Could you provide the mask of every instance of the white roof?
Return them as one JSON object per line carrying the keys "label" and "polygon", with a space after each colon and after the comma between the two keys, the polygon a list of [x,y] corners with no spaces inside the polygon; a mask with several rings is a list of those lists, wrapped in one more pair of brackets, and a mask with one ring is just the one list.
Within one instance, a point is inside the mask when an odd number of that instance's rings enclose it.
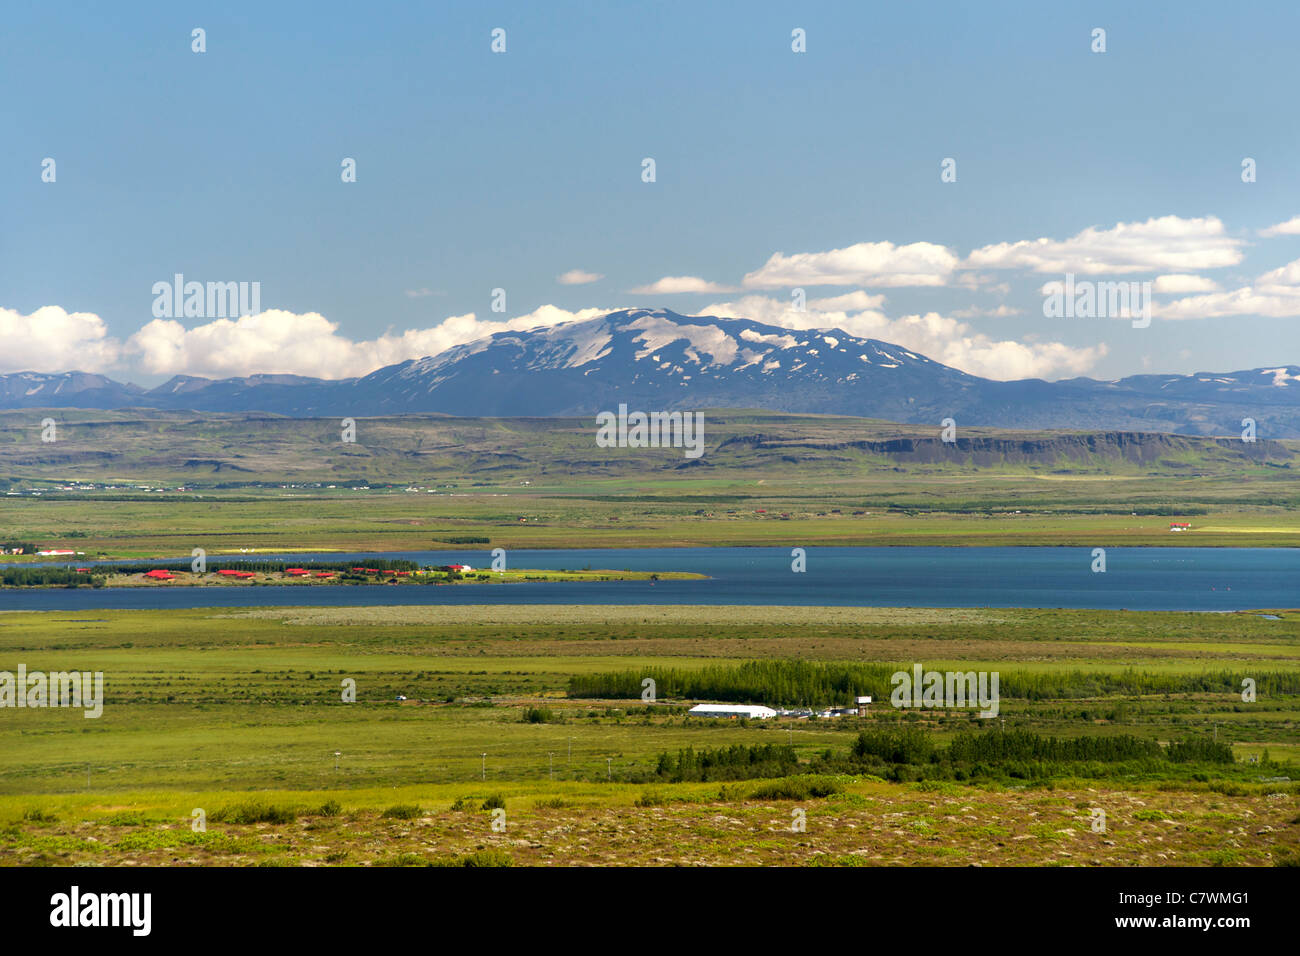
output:
{"label": "white roof", "polygon": [[769,707],[758,705],[699,704],[689,710],[690,714],[725,714],[741,716],[766,717],[776,716],[776,711]]}

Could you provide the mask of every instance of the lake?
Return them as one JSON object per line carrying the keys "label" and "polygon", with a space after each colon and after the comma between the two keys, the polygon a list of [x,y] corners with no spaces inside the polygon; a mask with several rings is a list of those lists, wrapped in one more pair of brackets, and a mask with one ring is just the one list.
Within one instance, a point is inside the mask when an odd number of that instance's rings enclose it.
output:
{"label": "lake", "polygon": [[[271,606],[325,606],[459,604],[649,604],[1051,608],[1222,611],[1300,606],[1300,549],[1216,548],[1108,548],[1105,573],[1093,573],[1091,548],[825,547],[806,549],[807,571],[794,574],[789,548],[743,548],[516,550],[506,558],[512,568],[669,570],[692,571],[710,575],[706,581],[478,584],[445,586],[273,586],[206,588],[181,587],[27,590],[0,590],[0,610],[64,610]],[[405,558],[428,564],[469,563],[477,569],[491,566],[488,552],[422,551],[377,554],[259,555],[248,560],[335,561],[363,562],[367,558]],[[212,556],[210,561],[231,561],[239,558]]]}

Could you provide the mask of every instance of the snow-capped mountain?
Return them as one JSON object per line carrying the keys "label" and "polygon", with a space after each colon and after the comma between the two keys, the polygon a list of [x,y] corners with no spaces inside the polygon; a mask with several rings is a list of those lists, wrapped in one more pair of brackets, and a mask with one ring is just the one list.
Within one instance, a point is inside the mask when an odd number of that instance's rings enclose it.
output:
{"label": "snow-capped mountain", "polygon": [[145,390],[136,385],[119,383],[101,375],[75,371],[59,373],[42,373],[26,371],[0,376],[0,408],[44,407],[114,408],[138,403]]}
{"label": "snow-capped mountain", "polygon": [[413,413],[438,413],[473,416],[586,416],[624,404],[643,411],[721,407],[864,416],[912,423],[936,423],[949,416],[962,424],[1017,428],[1077,428],[1237,435],[1245,418],[1254,419],[1261,438],[1300,437],[1300,367],[1289,365],[1233,372],[1135,376],[1110,382],[1079,378],[1056,382],[1033,380],[998,382],[961,372],[898,345],[857,337],[836,329],[794,331],[745,319],[685,316],[670,311],[626,310],[593,319],[524,331],[498,333],[433,356],[389,366],[358,379],[331,381],[288,375],[262,375],[218,381],[182,376],[148,391],[95,375],[19,373],[0,377],[0,407],[138,407],[345,417]]}
{"label": "snow-capped mountain", "polygon": [[793,331],[743,319],[688,317],[665,311],[629,310],[594,319],[524,332],[507,332],[451,349],[439,355],[379,370],[356,382],[356,393],[388,413],[423,406],[436,394],[437,410],[459,415],[588,415],[624,402],[635,408],[753,407],[791,411],[861,414],[891,418],[932,408],[935,397],[952,397],[977,388],[983,381],[895,345],[835,331]]}

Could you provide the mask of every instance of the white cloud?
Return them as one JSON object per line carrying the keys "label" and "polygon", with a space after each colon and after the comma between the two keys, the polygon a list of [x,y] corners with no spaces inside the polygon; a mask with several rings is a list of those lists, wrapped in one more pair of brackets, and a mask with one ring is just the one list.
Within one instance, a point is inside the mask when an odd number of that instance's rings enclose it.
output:
{"label": "white cloud", "polygon": [[951,312],[951,317],[960,319],[969,318],[989,317],[998,318],[1010,317],[1022,314],[1023,310],[1004,305],[991,308],[979,307],[974,306]]}
{"label": "white cloud", "polygon": [[315,312],[301,315],[275,309],[234,320],[219,319],[187,330],[179,321],[156,319],[142,327],[127,343],[127,350],[137,357],[142,370],[152,374],[185,374],[219,378],[265,373],[293,374],[324,378],[359,377],[386,365],[440,353],[446,349],[497,333],[553,326],[566,321],[591,319],[614,310],[598,307],[573,312],[547,305],[522,316],[503,321],[478,320],[474,313],[450,317],[434,327],[387,334],[360,342],[338,334],[338,325]]}
{"label": "white cloud", "polygon": [[828,285],[866,285],[880,287],[925,286],[943,286],[958,264],[958,257],[944,246],[926,242],[897,246],[888,241],[859,243],[845,248],[816,253],[800,253],[788,256],[781,252],[775,252],[761,268],[746,275],[743,281],[744,288],[765,289]]}
{"label": "white cloud", "polygon": [[586,271],[581,269],[573,269],[564,273],[557,277],[557,282],[564,285],[581,285],[593,283],[602,279],[605,275]]}
{"label": "white cloud", "polygon": [[1237,265],[1242,259],[1241,240],[1228,236],[1221,221],[1215,217],[1184,219],[1174,215],[1138,223],[1120,223],[1109,229],[1089,227],[1068,240],[1039,239],[989,245],[973,251],[963,265],[968,268],[1025,269],[1041,273],[1072,273],[1088,275],[1160,271],[1182,272]]}
{"label": "white cloud", "polygon": [[653,283],[631,289],[628,294],[648,295],[694,293],[707,293],[714,294],[731,292],[735,289],[696,277],[688,276],[673,277],[669,276],[660,279]]}
{"label": "white cloud", "polygon": [[885,300],[885,295],[871,295],[861,290],[838,296],[808,300],[807,306],[817,311],[856,311],[877,309],[882,308]]}
{"label": "white cloud", "polygon": [[996,340],[974,331],[965,323],[932,312],[892,319],[875,309],[793,311],[787,301],[751,294],[731,302],[715,303],[702,310],[702,314],[734,318],[748,318],[771,325],[798,330],[838,328],[855,336],[878,339],[901,346],[963,371],[998,380],[1079,376],[1090,370],[1107,352],[1105,344],[1078,349],[1061,343],[1024,343],[1011,340]]}
{"label": "white cloud", "polygon": [[1207,277],[1186,274],[1158,275],[1154,281],[1153,289],[1155,293],[1176,294],[1181,294],[1219,291],[1220,287],[1217,282]]}
{"label": "white cloud", "polygon": [[69,313],[57,306],[44,306],[27,315],[0,307],[0,373],[31,370],[43,372],[66,371],[100,372],[116,363],[121,344],[107,335],[107,326],[100,317],[92,313]]}
{"label": "white cloud", "polygon": [[1287,235],[1300,235],[1300,216],[1295,216],[1289,220],[1266,228],[1259,231],[1259,235],[1263,237],[1273,237]]}
{"label": "white cloud", "polygon": [[417,289],[411,289],[405,290],[405,295],[409,298],[421,298],[443,294],[426,288],[421,288]]}
{"label": "white cloud", "polygon": [[1269,317],[1285,317],[1300,316],[1300,260],[1296,260],[1279,268],[1261,275],[1250,285],[1227,292],[1193,296],[1154,306],[1153,314],[1163,319],[1197,319],[1236,315],[1257,315]]}

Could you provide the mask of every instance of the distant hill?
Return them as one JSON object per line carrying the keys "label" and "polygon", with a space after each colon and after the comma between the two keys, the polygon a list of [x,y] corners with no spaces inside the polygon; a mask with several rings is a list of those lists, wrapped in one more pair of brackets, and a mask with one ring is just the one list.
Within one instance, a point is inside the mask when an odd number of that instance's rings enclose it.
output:
{"label": "distant hill", "polygon": [[26,411],[0,412],[0,484],[31,481],[117,483],[126,489],[141,481],[208,488],[265,482],[406,483],[424,486],[444,481],[484,484],[565,484],[571,481],[688,479],[756,485],[766,480],[844,482],[867,476],[1014,474],[1033,475],[1215,476],[1230,482],[1248,474],[1284,482],[1300,464],[1300,442],[1117,432],[1013,431],[961,426],[953,443],[942,442],[938,426],[901,425],[865,419],[738,410],[704,409],[704,455],[687,459],[680,448],[600,448],[593,418],[459,418],[428,414],[357,419],[355,443],[343,443],[339,420],[167,411],[57,411],[58,441],[42,443],[39,421]]}
{"label": "distant hill", "polygon": [[961,425],[1024,429],[1077,429],[1238,436],[1243,418],[1254,419],[1261,438],[1300,438],[1300,366],[1289,365],[1232,372],[1134,376],[1110,382],[1081,378],[1052,382],[1035,379],[1001,383],[965,373],[892,343],[856,337],[836,329],[796,331],[742,319],[685,316],[669,311],[627,310],[589,320],[518,332],[499,333],[436,355],[383,368],[361,378],[331,381],[286,375],[262,375],[216,381],[182,376],[149,390],[82,373],[45,374],[28,372],[0,376],[0,408],[147,408],[226,412],[261,412],[298,417],[348,417],[432,413],[465,416],[588,416],[626,402],[631,409],[759,408],[782,412],[850,415],[935,425],[950,416]]}

